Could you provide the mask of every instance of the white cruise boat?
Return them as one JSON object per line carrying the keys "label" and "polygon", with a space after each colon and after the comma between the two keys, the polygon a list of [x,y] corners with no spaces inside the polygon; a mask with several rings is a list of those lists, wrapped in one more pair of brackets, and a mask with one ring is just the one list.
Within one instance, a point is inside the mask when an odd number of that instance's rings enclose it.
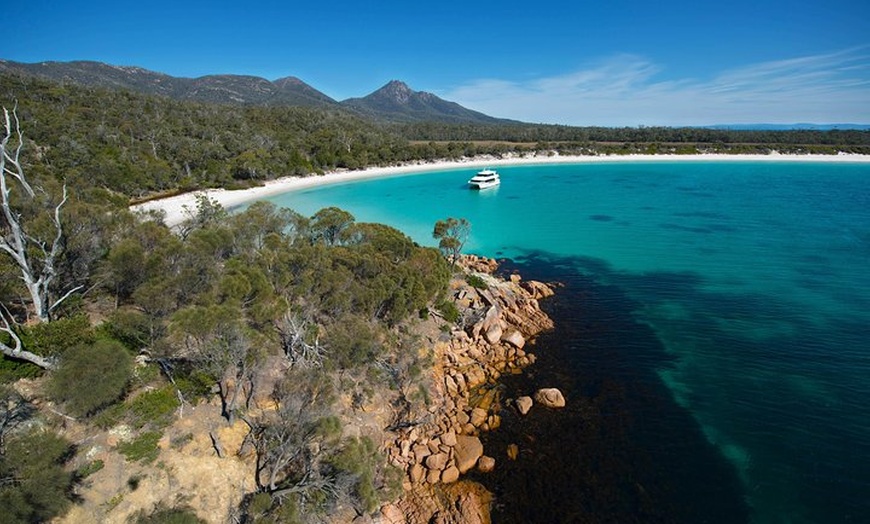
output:
{"label": "white cruise boat", "polygon": [[487,168],[478,172],[475,176],[468,181],[470,188],[475,189],[485,189],[497,186],[500,184],[500,179],[499,175],[496,171]]}

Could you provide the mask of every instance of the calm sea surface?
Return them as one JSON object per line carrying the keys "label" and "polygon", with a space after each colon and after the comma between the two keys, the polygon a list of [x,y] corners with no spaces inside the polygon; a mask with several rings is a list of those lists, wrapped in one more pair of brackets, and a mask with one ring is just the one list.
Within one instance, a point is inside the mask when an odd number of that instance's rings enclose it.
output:
{"label": "calm sea surface", "polygon": [[[557,322],[557,331],[542,338],[536,351],[542,360],[525,374],[507,381],[505,395],[521,395],[540,385],[556,385],[565,391],[570,406],[563,412],[534,411],[522,420],[506,411],[504,428],[487,436],[487,451],[500,461],[496,474],[478,478],[498,494],[495,519],[502,522],[719,522],[795,523],[870,522],[870,163],[630,163],[501,167],[502,186],[479,193],[464,186],[474,169],[455,170],[337,185],[285,194],[270,200],[309,216],[326,205],[351,211],[358,220],[391,224],[423,244],[432,245],[431,229],[438,218],[465,217],[473,224],[466,251],[510,260],[526,277],[564,282],[565,288],[546,306]],[[521,458],[511,464],[499,449],[511,441],[521,445]]]}

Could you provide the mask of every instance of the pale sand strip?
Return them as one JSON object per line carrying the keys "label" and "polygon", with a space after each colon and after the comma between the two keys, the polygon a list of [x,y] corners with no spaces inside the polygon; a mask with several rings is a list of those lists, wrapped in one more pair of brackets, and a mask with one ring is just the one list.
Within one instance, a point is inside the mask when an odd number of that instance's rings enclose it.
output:
{"label": "pale sand strip", "polygon": [[[197,195],[205,195],[228,209],[248,202],[291,191],[331,184],[347,182],[379,177],[455,169],[473,169],[495,166],[563,163],[646,162],[703,161],[734,161],[855,162],[870,163],[870,155],[841,154],[837,155],[785,155],[773,153],[766,155],[740,155],[718,154],[684,155],[629,155],[585,156],[533,155],[502,158],[478,157],[457,161],[443,161],[351,171],[334,172],[319,176],[297,177],[286,177],[267,182],[263,186],[241,190],[212,189],[193,192],[151,201],[130,207],[132,211],[162,210],[166,213],[165,223],[170,227],[178,225],[187,217],[186,210],[195,211]],[[475,173],[469,172],[469,178]]]}

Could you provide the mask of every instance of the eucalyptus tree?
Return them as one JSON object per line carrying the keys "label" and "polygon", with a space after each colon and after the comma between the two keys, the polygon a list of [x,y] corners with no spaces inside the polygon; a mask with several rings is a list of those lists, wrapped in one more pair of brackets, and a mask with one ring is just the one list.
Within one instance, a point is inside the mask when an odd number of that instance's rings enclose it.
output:
{"label": "eucalyptus tree", "polygon": [[471,225],[466,218],[456,218],[450,217],[446,219],[437,221],[433,230],[433,238],[439,239],[439,248],[445,256],[449,257],[451,264],[455,265],[470,233]]}
{"label": "eucalyptus tree", "polygon": [[183,356],[191,360],[216,381],[222,402],[223,414],[231,426],[235,421],[237,414],[247,402],[254,387],[255,370],[259,362],[261,342],[253,331],[246,329],[241,311],[235,305],[214,305],[204,306],[192,305],[179,310],[173,315],[170,327],[172,339],[183,352]]}

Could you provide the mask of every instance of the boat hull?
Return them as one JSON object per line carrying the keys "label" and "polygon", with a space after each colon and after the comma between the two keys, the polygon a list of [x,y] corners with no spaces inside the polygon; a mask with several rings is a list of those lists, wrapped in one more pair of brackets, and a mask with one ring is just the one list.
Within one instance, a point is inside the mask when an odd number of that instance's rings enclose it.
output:
{"label": "boat hull", "polygon": [[501,183],[498,181],[494,181],[492,182],[469,182],[470,189],[479,190],[489,189],[490,188],[496,187]]}

